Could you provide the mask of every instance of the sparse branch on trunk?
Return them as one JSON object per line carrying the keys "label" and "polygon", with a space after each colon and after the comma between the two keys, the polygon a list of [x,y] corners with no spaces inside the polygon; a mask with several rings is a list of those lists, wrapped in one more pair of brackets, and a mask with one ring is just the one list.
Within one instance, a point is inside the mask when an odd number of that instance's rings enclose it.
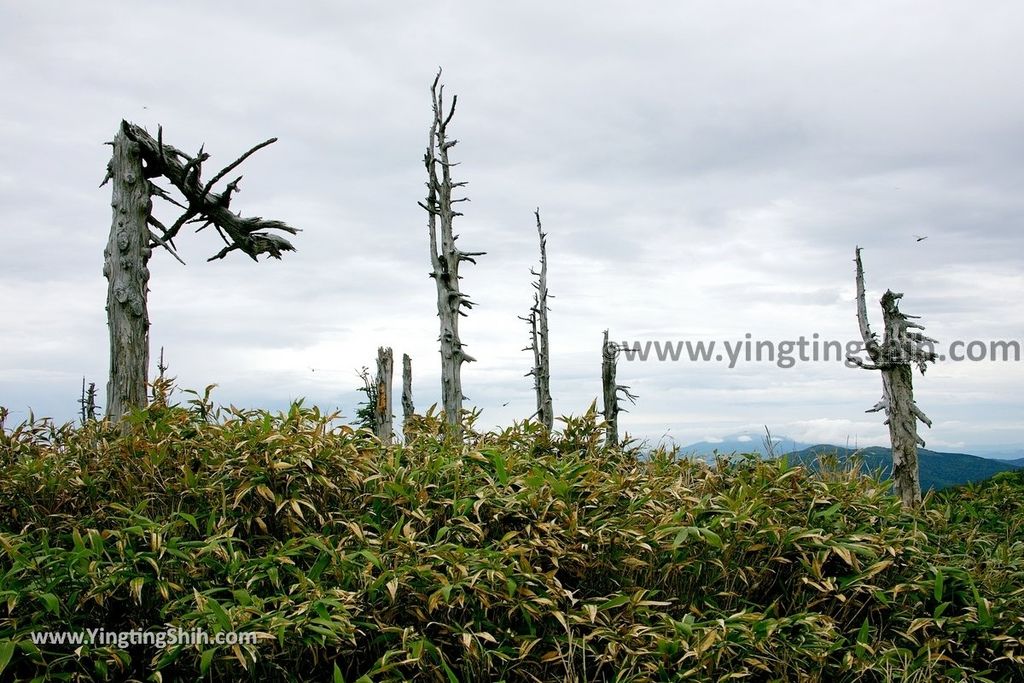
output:
{"label": "sparse branch on trunk", "polygon": [[393,436],[392,389],[393,365],[393,353],[391,348],[380,347],[378,350],[374,415],[375,434],[385,443],[391,443]]}
{"label": "sparse branch on trunk", "polygon": [[437,304],[440,327],[440,350],[442,361],[442,401],[447,421],[455,426],[460,424],[464,397],[462,388],[461,371],[462,364],[476,360],[466,353],[459,332],[459,320],[474,304],[461,290],[459,268],[464,260],[475,264],[475,258],[485,252],[463,252],[456,247],[457,236],[453,230],[454,218],[463,215],[453,209],[453,205],[468,199],[453,197],[453,190],[465,186],[465,182],[453,182],[451,175],[452,164],[448,151],[458,143],[448,137],[448,126],[455,112],[457,98],[453,96],[450,106],[446,108],[440,70],[431,87],[433,116],[424,161],[427,173],[427,198],[419,205],[428,212],[428,227],[430,246],[431,274],[437,289]]}
{"label": "sparse branch on trunk", "polygon": [[901,312],[897,306],[903,294],[887,290],[880,300],[883,313],[884,337],[880,343],[870,329],[867,312],[863,267],[859,247],[855,251],[858,324],[870,363],[852,355],[848,359],[863,369],[878,370],[882,373],[883,394],[880,400],[866,412],[884,411],[889,429],[893,457],[892,474],[895,493],[900,497],[905,507],[917,506],[922,500],[917,447],[926,445],[916,429],[918,419],[930,428],[932,422],[917,406],[914,400],[912,381],[912,365],[916,364],[923,375],[927,363],[936,361],[936,355],[933,348],[935,341],[909,329],[923,329],[922,325],[909,321],[912,317]]}
{"label": "sparse branch on trunk", "polygon": [[523,349],[532,351],[534,359],[532,370],[525,375],[533,377],[536,399],[536,418],[550,431],[553,427],[554,420],[552,399],[550,393],[550,357],[548,327],[548,305],[546,235],[543,230],[538,207],[535,211],[536,224],[540,248],[540,272],[531,268],[531,274],[537,278],[533,284],[534,290],[533,303],[528,316],[519,318],[527,322],[530,329],[530,346]]}
{"label": "sparse branch on trunk", "polygon": [[634,405],[638,397],[630,391],[628,386],[617,384],[616,379],[617,361],[620,348],[615,342],[610,342],[608,330],[603,333],[602,354],[602,379],[604,414],[606,426],[606,445],[616,448],[619,444],[618,419],[619,413],[624,411],[619,402],[619,394],[623,396]]}

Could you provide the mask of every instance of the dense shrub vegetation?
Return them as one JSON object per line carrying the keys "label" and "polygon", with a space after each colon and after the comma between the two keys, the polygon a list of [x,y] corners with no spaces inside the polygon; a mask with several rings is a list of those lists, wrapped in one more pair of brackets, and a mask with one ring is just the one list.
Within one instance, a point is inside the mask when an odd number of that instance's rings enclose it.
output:
{"label": "dense shrub vegetation", "polygon": [[[1024,665],[1024,478],[1016,474],[931,497],[920,514],[906,515],[883,483],[834,468],[817,474],[779,462],[696,463],[659,451],[641,459],[629,448],[605,451],[594,411],[569,420],[550,438],[534,422],[457,441],[431,415],[419,418],[408,444],[384,447],[368,434],[297,403],[285,414],[213,408],[205,395],[184,406],[151,405],[123,430],[97,422],[76,428],[29,421],[0,436],[0,679],[308,680],[637,680],[873,681],[1012,680]],[[260,644],[233,646],[35,646],[31,631],[166,628],[259,631]]]}

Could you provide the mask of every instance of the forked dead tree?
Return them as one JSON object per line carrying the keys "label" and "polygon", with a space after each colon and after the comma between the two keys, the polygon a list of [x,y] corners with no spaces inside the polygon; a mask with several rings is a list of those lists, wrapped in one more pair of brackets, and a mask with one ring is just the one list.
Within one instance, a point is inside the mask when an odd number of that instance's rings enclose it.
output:
{"label": "forked dead tree", "polygon": [[868,412],[884,411],[890,435],[892,455],[892,476],[895,492],[906,508],[918,505],[922,500],[917,447],[926,445],[916,429],[918,420],[931,427],[932,422],[917,406],[914,400],[912,381],[912,365],[916,364],[923,375],[927,362],[935,362],[934,340],[914,330],[924,330],[923,326],[910,320],[917,317],[902,313],[897,306],[903,294],[886,290],[880,301],[883,314],[884,336],[881,343],[870,328],[867,313],[863,267],[858,246],[855,251],[857,303],[857,315],[860,331],[869,361],[850,355],[849,360],[862,368],[882,372],[883,397]]}
{"label": "forked dead tree", "polygon": [[533,353],[534,360],[532,369],[525,376],[533,376],[537,407],[535,415],[542,424],[550,431],[553,427],[553,406],[550,391],[550,359],[548,325],[548,303],[546,241],[546,235],[543,231],[538,208],[535,213],[540,248],[540,272],[531,268],[531,274],[537,278],[533,285],[534,289],[533,304],[527,317],[520,316],[530,327],[530,345],[524,349]]}
{"label": "forked dead tree", "polygon": [[414,406],[412,394],[412,372],[411,359],[408,354],[403,354],[403,370],[402,393],[401,399],[403,411],[403,427],[407,423],[414,413]]}
{"label": "forked dead tree", "polygon": [[428,212],[428,224],[432,270],[430,276],[436,283],[438,316],[440,321],[440,350],[442,361],[442,402],[447,421],[453,425],[460,425],[464,397],[462,389],[461,368],[463,363],[475,361],[473,357],[466,353],[459,332],[459,317],[465,315],[463,309],[471,309],[474,304],[460,289],[459,268],[462,262],[476,263],[475,258],[485,252],[465,252],[455,247],[458,236],[453,231],[453,220],[462,214],[453,208],[455,204],[469,200],[465,197],[453,198],[453,191],[466,185],[466,181],[452,182],[451,169],[456,165],[449,160],[449,150],[457,144],[457,140],[448,138],[448,126],[455,112],[457,96],[453,96],[450,106],[446,109],[440,70],[431,87],[433,116],[424,161],[428,177],[427,183],[428,193],[425,201],[418,204]]}
{"label": "forked dead tree", "polygon": [[378,351],[374,413],[374,429],[377,436],[383,443],[390,443],[393,437],[392,389],[393,367],[393,350],[389,347],[379,347]]}
{"label": "forked dead tree", "polygon": [[[154,247],[162,247],[183,264],[175,249],[175,239],[185,224],[198,224],[197,232],[212,225],[226,246],[208,260],[219,259],[238,249],[255,260],[261,253],[280,259],[282,252],[295,250],[289,241],[268,231],[273,230],[296,234],[297,230],[279,221],[242,217],[231,210],[231,201],[239,189],[240,176],[227,183],[221,191],[214,191],[214,186],[256,151],[276,141],[274,137],[253,147],[207,181],[202,181],[202,165],[210,156],[201,148],[194,157],[164,143],[161,128],[156,139],[139,126],[123,121],[111,145],[114,150],[101,186],[112,183],[112,225],[104,256],[103,272],[108,281],[107,312],[110,342],[110,375],[107,387],[106,417],[116,420],[131,410],[145,406],[149,350],[149,322],[147,306],[149,271],[147,265]],[[168,226],[152,215],[154,195],[181,209],[181,215]],[[182,198],[177,200],[153,181],[164,177]]]}
{"label": "forked dead tree", "polygon": [[614,342],[610,342],[607,328],[604,332],[602,347],[602,377],[604,416],[606,425],[606,446],[617,447],[619,443],[618,418],[619,413],[624,411],[619,402],[620,393],[634,405],[638,396],[630,392],[628,385],[621,385],[616,382],[617,361],[619,353],[619,346]]}

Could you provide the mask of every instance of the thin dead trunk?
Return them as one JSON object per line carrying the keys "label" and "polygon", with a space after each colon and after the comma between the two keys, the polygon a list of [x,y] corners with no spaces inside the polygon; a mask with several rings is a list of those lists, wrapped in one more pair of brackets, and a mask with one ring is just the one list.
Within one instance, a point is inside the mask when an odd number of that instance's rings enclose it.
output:
{"label": "thin dead trunk", "polygon": [[440,323],[440,350],[442,361],[442,402],[447,421],[453,425],[461,424],[464,397],[461,378],[461,365],[476,360],[465,352],[459,332],[459,317],[465,315],[463,309],[472,309],[473,303],[460,289],[459,267],[464,260],[475,264],[475,258],[485,252],[463,252],[454,245],[458,237],[453,231],[454,218],[463,215],[452,208],[455,203],[467,201],[467,198],[452,198],[454,190],[465,186],[466,182],[452,182],[450,169],[455,165],[449,161],[449,150],[457,144],[457,140],[448,138],[447,127],[455,112],[457,97],[453,97],[449,108],[446,112],[439,72],[431,87],[433,116],[424,162],[428,175],[428,194],[425,201],[419,203],[428,213],[428,224],[432,270],[430,275],[436,282],[438,315]]}
{"label": "thin dead trunk", "polygon": [[884,394],[877,404],[866,412],[884,411],[889,429],[893,461],[892,476],[895,492],[905,507],[914,507],[922,501],[917,447],[926,445],[916,430],[918,419],[930,427],[932,422],[916,405],[913,394],[912,377],[912,365],[916,364],[923,375],[927,362],[935,362],[934,340],[912,330],[924,330],[923,326],[910,320],[915,317],[899,312],[898,304],[903,294],[887,290],[881,299],[885,332],[881,344],[870,328],[867,313],[863,267],[858,246],[855,251],[857,302],[857,314],[860,331],[870,363],[855,356],[849,356],[849,360],[862,368],[881,371]]}
{"label": "thin dead trunk", "polygon": [[619,443],[618,420],[619,413],[624,410],[619,403],[619,394],[625,396],[631,403],[635,403],[637,397],[629,391],[629,386],[617,384],[616,380],[617,362],[620,347],[614,342],[609,342],[609,333],[606,329],[603,334],[602,353],[602,379],[604,414],[606,429],[606,445],[610,447],[617,447]]}
{"label": "thin dead trunk", "polygon": [[382,442],[391,443],[393,436],[392,389],[393,365],[393,353],[391,347],[378,347],[374,419],[375,433]]}
{"label": "thin dead trunk", "polygon": [[110,373],[107,387],[106,418],[118,419],[127,413],[145,407],[147,397],[146,386],[149,356],[149,323],[147,303],[149,271],[147,265],[152,252],[148,224],[151,205],[149,184],[145,176],[139,146],[122,127],[114,138],[112,158],[108,167],[108,177],[112,182],[112,224],[104,256],[103,273],[108,282],[106,307],[110,347]]}
{"label": "thin dead trunk", "polygon": [[97,394],[95,382],[89,382],[87,386],[85,377],[83,377],[82,384],[82,393],[79,401],[81,408],[80,412],[82,424],[96,419],[96,396]]}
{"label": "thin dead trunk", "polygon": [[414,406],[412,394],[412,374],[411,359],[408,354],[403,354],[403,366],[402,397],[401,399],[403,411],[403,430],[414,413]]}
{"label": "thin dead trunk", "polygon": [[540,421],[548,430],[552,430],[554,421],[552,400],[550,392],[550,359],[548,325],[548,305],[546,235],[543,231],[538,207],[535,213],[540,249],[540,272],[530,271],[538,278],[534,285],[536,290],[533,309],[531,315],[535,322],[532,328],[532,341],[535,357],[534,375],[537,400],[537,414]]}

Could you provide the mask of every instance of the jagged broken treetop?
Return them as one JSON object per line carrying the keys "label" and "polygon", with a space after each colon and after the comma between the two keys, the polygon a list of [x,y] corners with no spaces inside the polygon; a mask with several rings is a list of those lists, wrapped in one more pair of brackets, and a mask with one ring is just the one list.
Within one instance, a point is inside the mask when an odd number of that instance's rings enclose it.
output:
{"label": "jagged broken treetop", "polygon": [[[202,165],[210,158],[202,146],[194,157],[164,142],[161,127],[155,140],[145,129],[123,120],[120,128],[128,139],[137,144],[143,163],[143,174],[149,185],[149,195],[159,197],[182,209],[183,213],[168,227],[152,215],[147,216],[148,225],[160,232],[149,231],[153,246],[162,246],[181,261],[175,250],[174,239],[186,224],[198,224],[197,232],[212,225],[227,245],[207,260],[221,259],[233,250],[239,250],[256,260],[261,253],[280,259],[283,252],[296,250],[286,238],[268,231],[278,231],[294,235],[300,231],[283,222],[255,217],[243,217],[231,210],[231,201],[239,189],[241,175],[227,183],[221,191],[214,192],[213,187],[257,151],[275,142],[278,138],[271,138],[253,147],[218,172],[208,181],[202,181]],[[151,180],[163,176],[181,195],[185,202],[178,201]],[[101,187],[112,178],[112,170],[109,166]]]}

